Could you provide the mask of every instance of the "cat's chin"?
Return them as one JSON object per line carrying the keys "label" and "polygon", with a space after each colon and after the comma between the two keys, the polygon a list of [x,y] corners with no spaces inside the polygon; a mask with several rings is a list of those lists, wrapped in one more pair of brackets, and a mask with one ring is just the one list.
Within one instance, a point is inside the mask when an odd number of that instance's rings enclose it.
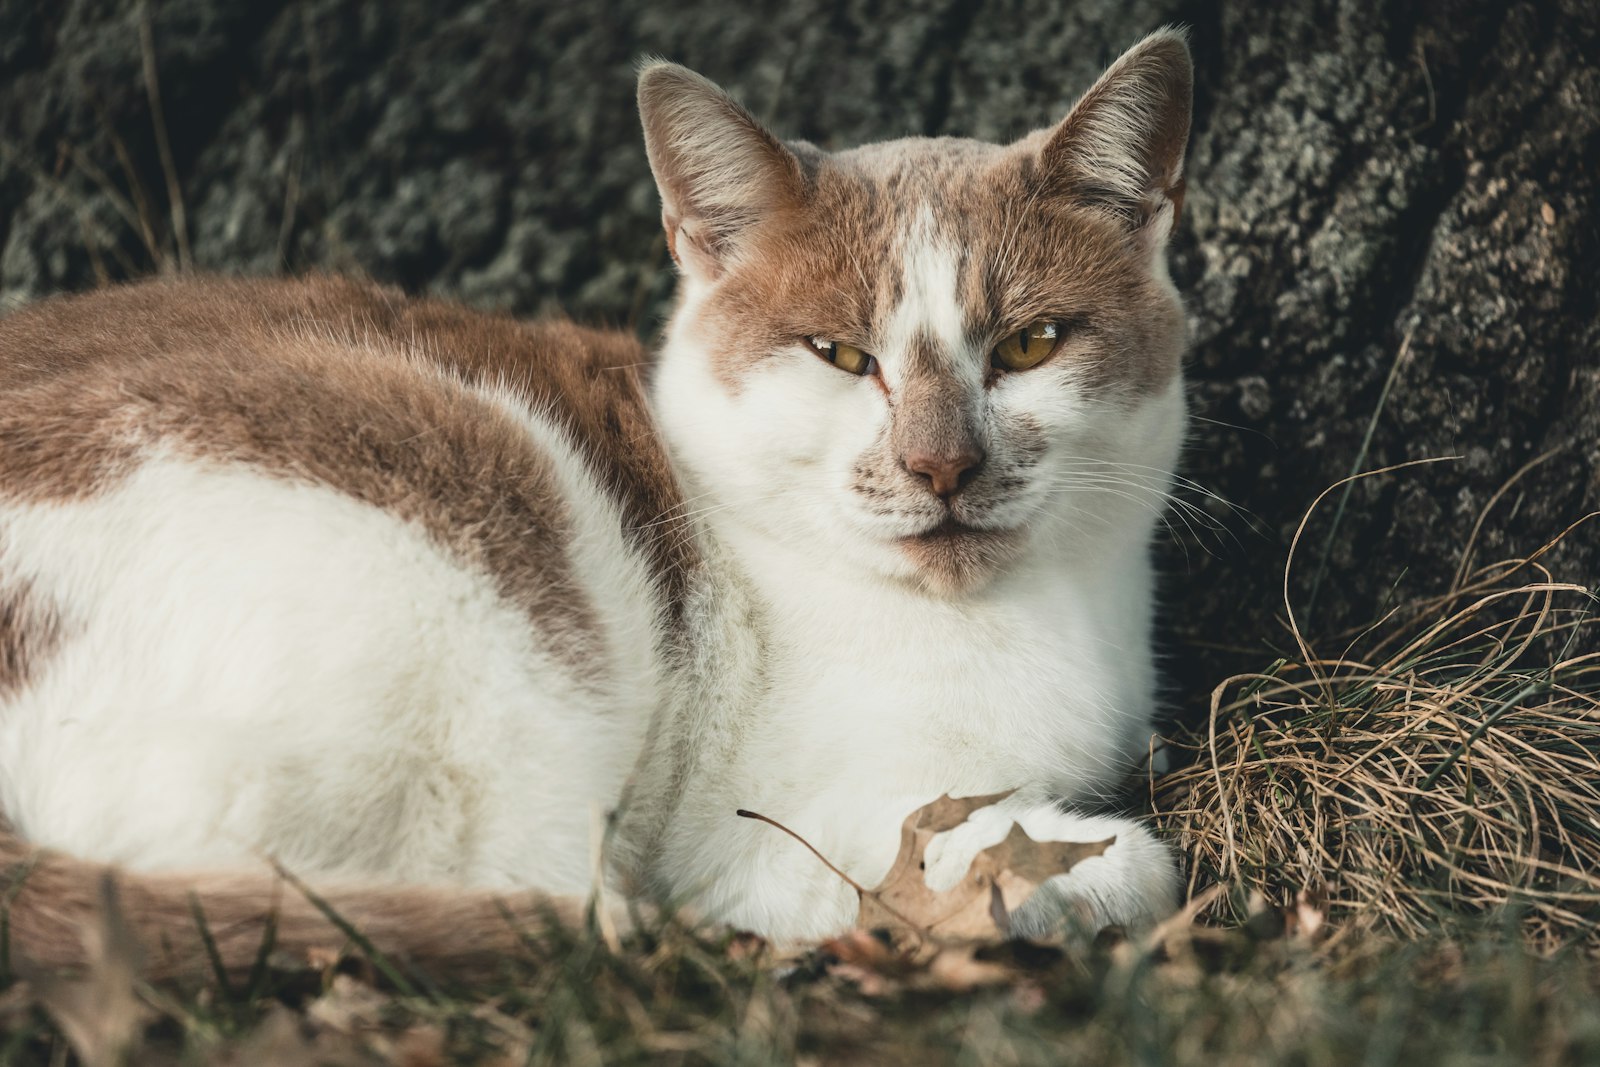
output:
{"label": "cat's chin", "polygon": [[1019,556],[1023,547],[1024,537],[1021,531],[1008,529],[981,529],[965,525],[953,519],[948,519],[925,533],[898,539],[898,547],[914,566],[914,580],[931,592],[947,595],[969,592],[985,584]]}

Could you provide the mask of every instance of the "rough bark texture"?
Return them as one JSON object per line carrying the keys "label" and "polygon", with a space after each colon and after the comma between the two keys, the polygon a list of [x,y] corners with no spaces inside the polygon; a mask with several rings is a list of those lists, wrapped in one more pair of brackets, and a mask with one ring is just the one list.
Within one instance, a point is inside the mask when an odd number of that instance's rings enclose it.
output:
{"label": "rough bark texture", "polygon": [[[4,305],[175,265],[182,258],[169,186],[180,188],[194,266],[245,273],[332,267],[522,313],[562,307],[578,318],[653,329],[671,284],[632,103],[633,63],[651,52],[686,62],[732,88],[781,133],[835,146],[910,133],[1006,138],[1055,120],[1120,48],[1168,21],[1189,25],[1199,73],[1186,214],[1175,246],[1175,272],[1192,312],[1195,428],[1186,473],[1247,514],[1195,497],[1224,530],[1184,529],[1164,552],[1175,696],[1190,708],[1224,668],[1261,663],[1282,636],[1282,561],[1298,520],[1316,492],[1350,472],[1421,457],[1462,457],[1360,482],[1338,527],[1310,628],[1329,633],[1367,620],[1388,598],[1437,589],[1455,569],[1467,530],[1501,484],[1532,458],[1560,449],[1501,498],[1479,538],[1479,560],[1530,551],[1600,502],[1600,203],[1600,10],[1589,0],[1524,3],[1195,0],[824,3],[501,2],[158,0],[146,8],[110,0],[0,0],[0,292]],[[1561,574],[1593,585],[1600,580],[1600,528],[1570,540],[1556,560]],[[1333,507],[1309,528],[1291,598],[1305,609]],[[145,71],[153,59],[176,182],[167,180]]]}

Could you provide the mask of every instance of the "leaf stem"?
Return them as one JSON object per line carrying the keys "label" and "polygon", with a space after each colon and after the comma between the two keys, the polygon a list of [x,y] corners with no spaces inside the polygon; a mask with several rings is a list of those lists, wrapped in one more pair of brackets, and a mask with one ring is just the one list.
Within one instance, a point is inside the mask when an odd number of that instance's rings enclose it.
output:
{"label": "leaf stem", "polygon": [[759,821],[775,827],[801,844],[829,869],[850,886],[863,898],[869,897],[884,911],[925,937],[932,937],[930,929],[915,921],[887,903],[876,891],[866,889],[833,863],[801,835],[776,820],[762,814],[744,809],[736,809],[735,814],[740,817]]}

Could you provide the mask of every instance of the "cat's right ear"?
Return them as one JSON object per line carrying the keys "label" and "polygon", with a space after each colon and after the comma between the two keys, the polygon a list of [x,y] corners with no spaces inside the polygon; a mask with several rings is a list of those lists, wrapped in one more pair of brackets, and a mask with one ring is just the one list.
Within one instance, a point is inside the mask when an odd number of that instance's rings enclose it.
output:
{"label": "cat's right ear", "polygon": [[684,271],[707,281],[718,276],[737,252],[741,236],[766,215],[798,201],[804,185],[797,157],[716,84],[684,67],[663,61],[649,61],[640,70],[637,97],[648,157],[662,200],[664,226],[671,255]]}
{"label": "cat's right ear", "polygon": [[1065,119],[1048,135],[1040,155],[1043,170],[1057,186],[1076,199],[1121,220],[1154,249],[1162,247],[1180,212],[1184,190],[1183,166],[1191,119],[1193,75],[1191,59],[1183,32],[1169,28],[1152,33],[1122,55],[1081,98]]}

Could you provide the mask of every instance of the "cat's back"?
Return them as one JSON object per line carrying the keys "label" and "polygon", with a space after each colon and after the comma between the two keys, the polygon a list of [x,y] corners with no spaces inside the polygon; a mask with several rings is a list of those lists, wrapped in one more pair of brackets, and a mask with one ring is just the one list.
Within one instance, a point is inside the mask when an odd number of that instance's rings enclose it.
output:
{"label": "cat's back", "polygon": [[[643,397],[647,351],[629,334],[584,328],[564,321],[523,322],[336,276],[299,279],[165,279],[48,300],[0,320],[0,499],[80,501],[108,491],[157,454],[205,465],[229,464],[280,479],[319,483],[420,525],[464,551],[463,530],[484,554],[554,545],[569,506],[554,452],[568,452],[619,513],[622,525],[671,592],[694,561],[685,530],[676,522],[678,491]],[[537,561],[505,561],[513,571]]]}
{"label": "cat's back", "polygon": [[301,279],[201,279],[158,280],[43,301],[0,320],[0,475],[0,494],[82,494],[105,484],[138,446],[160,439],[206,456],[312,473],[374,476],[373,464],[400,475],[464,464],[483,467],[526,448],[525,427],[483,417],[481,405],[510,403],[518,423],[531,412],[555,424],[591,467],[668,580],[692,563],[682,529],[672,523],[678,491],[645,402],[643,376],[650,355],[632,335],[553,320],[525,322],[350,279],[315,276]]}
{"label": "cat's back", "polygon": [[[678,495],[642,395],[643,349],[631,337],[559,323],[522,323],[343,279],[155,282],[44,302],[0,321],[0,771],[0,802],[27,835],[82,854],[154,865],[205,862],[224,834],[174,810],[170,827],[148,812],[183,797],[230,820],[232,837],[309,865],[495,881],[521,872],[526,846],[473,823],[468,814],[540,767],[495,768],[486,753],[533,750],[542,759],[596,770],[568,788],[610,802],[659,681],[662,638],[693,556],[675,521]],[[445,797],[439,831],[388,840],[369,825],[413,796]],[[360,848],[324,825],[341,804],[365,812]],[[352,753],[370,768],[349,778],[317,764]],[[151,793],[140,817],[120,825],[115,810],[141,807],[141,789]],[[244,776],[225,795],[207,785]],[[149,754],[126,771],[125,751]]]}

